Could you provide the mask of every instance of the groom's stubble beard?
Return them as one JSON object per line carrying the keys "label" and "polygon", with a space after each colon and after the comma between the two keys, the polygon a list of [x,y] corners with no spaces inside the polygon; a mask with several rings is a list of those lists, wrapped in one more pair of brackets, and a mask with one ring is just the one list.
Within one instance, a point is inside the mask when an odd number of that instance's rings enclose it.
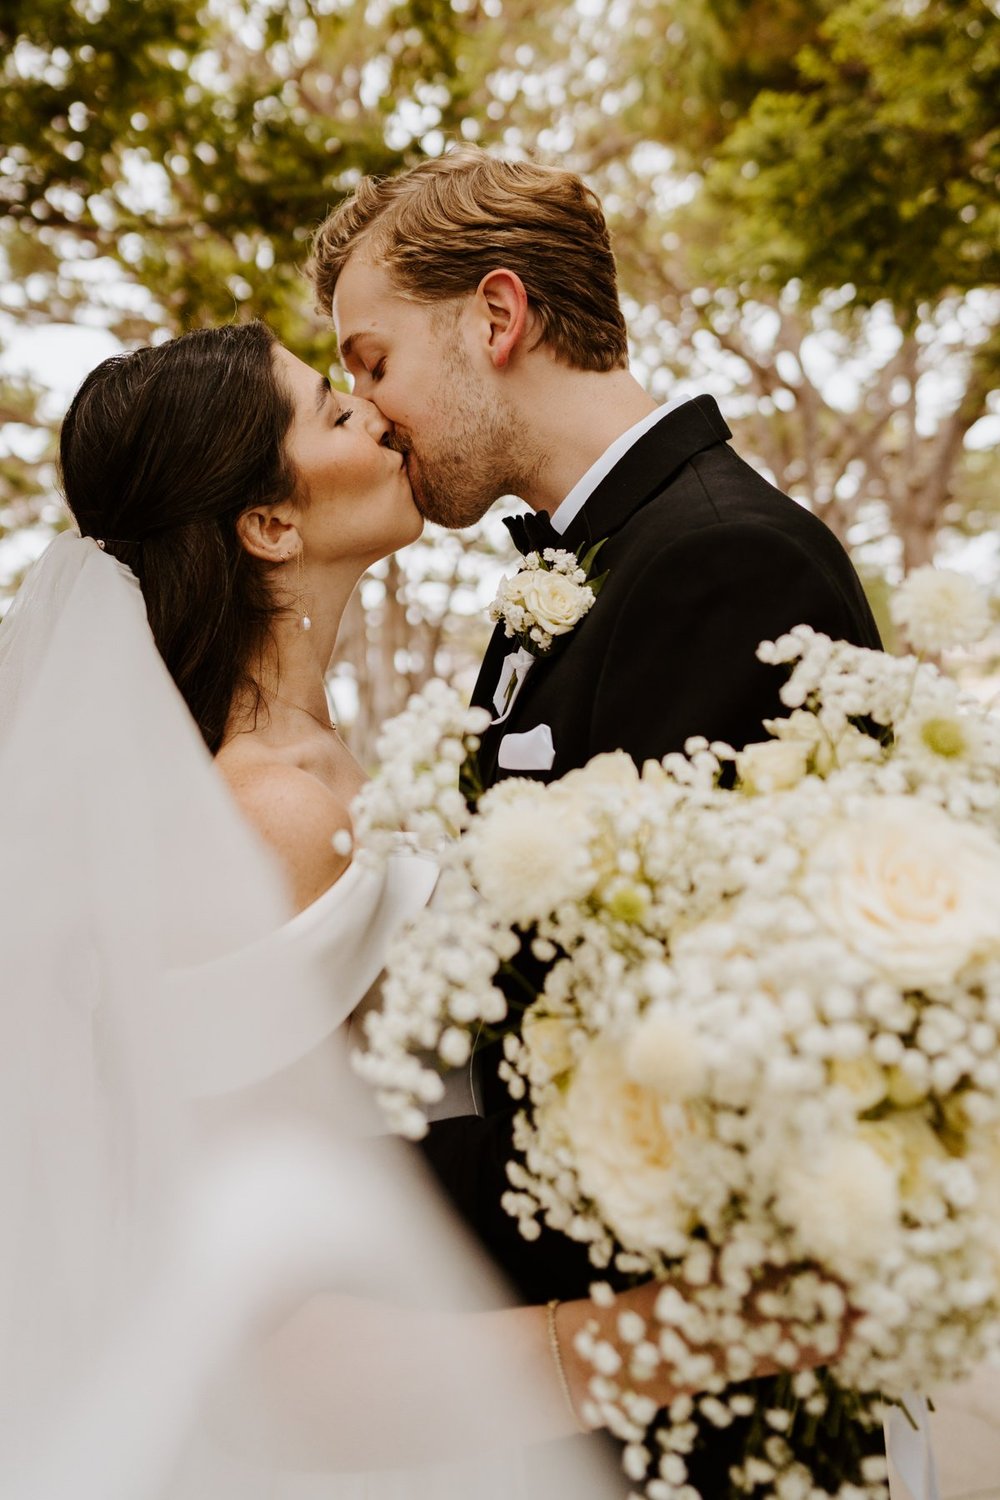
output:
{"label": "groom's stubble beard", "polygon": [[407,467],[417,509],[428,520],[449,529],[461,529],[475,524],[500,496],[528,493],[542,465],[542,456],[513,406],[478,383],[462,349],[452,346],[445,351],[445,368],[439,386],[437,433],[422,441],[420,433],[402,432],[396,435],[407,453]]}

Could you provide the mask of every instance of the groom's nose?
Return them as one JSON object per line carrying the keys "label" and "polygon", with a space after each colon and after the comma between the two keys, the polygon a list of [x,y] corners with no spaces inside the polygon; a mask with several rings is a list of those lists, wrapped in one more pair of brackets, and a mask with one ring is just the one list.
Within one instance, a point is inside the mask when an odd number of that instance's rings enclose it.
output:
{"label": "groom's nose", "polygon": [[392,425],[382,414],[374,403],[355,395],[352,399],[357,408],[365,429],[377,443],[385,443],[387,439],[391,437]]}

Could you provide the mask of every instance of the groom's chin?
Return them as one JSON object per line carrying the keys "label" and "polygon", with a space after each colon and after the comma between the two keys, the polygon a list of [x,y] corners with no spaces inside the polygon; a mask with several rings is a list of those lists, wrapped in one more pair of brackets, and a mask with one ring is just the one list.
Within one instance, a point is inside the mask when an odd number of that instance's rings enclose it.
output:
{"label": "groom's chin", "polygon": [[423,520],[444,528],[454,530],[467,528],[477,523],[490,507],[492,500],[451,494],[427,488],[410,466],[409,473],[414,503]]}

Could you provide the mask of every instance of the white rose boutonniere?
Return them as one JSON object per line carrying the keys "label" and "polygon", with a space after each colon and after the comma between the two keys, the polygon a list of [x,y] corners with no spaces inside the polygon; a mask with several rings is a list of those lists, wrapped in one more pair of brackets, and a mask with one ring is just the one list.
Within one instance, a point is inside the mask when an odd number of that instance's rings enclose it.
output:
{"label": "white rose boutonniere", "polygon": [[516,575],[502,579],[489,615],[495,623],[503,622],[506,636],[517,640],[521,648],[538,658],[552,649],[555,638],[569,633],[592,607],[606,574],[594,578],[592,569],[602,541],[595,544],[582,559],[570,551],[552,548],[526,554]]}

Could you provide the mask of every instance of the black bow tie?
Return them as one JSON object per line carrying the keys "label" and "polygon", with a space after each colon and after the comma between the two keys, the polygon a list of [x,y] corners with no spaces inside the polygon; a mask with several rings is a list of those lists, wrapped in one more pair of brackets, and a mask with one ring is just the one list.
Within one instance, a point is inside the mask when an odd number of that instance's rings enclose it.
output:
{"label": "black bow tie", "polygon": [[503,521],[520,553],[525,555],[533,551],[542,552],[547,548],[561,549],[565,546],[562,536],[552,525],[548,513],[544,511],[543,512],[504,516]]}

